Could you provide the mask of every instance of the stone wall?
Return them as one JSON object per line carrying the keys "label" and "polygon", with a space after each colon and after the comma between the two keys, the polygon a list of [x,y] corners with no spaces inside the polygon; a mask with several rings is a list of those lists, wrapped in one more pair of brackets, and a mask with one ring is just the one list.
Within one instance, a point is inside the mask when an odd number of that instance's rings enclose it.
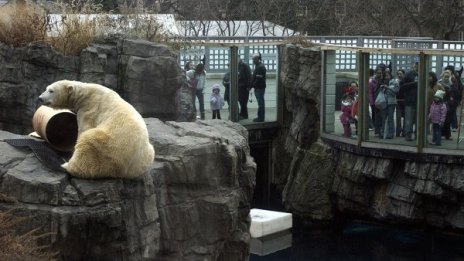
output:
{"label": "stone wall", "polygon": [[281,78],[285,93],[284,116],[284,126],[274,145],[275,184],[282,192],[282,197],[285,207],[304,223],[310,224],[333,221],[335,216],[340,217],[345,216],[370,219],[393,224],[405,224],[434,227],[464,232],[464,166],[459,159],[445,160],[441,157],[405,157],[397,152],[389,153],[384,150],[371,153],[367,150],[360,149],[355,145],[340,144],[319,138],[319,117],[321,82],[321,52],[316,49],[298,47],[289,45],[282,49],[283,59]]}
{"label": "stone wall", "polygon": [[216,120],[197,122],[165,122],[152,118],[147,118],[150,139],[156,150],[156,159],[146,174],[140,178],[132,180],[114,179],[92,180],[76,179],[65,173],[48,170],[29,149],[12,147],[2,140],[22,137],[9,132],[0,131],[0,197],[14,199],[7,203],[0,199],[0,210],[12,210],[15,214],[32,218],[20,228],[25,231],[38,227],[50,235],[42,239],[42,243],[52,246],[62,260],[235,260],[247,260],[249,251],[249,210],[254,187],[256,166],[249,154],[246,129],[238,124]]}
{"label": "stone wall", "polygon": [[177,55],[164,45],[138,40],[116,39],[106,39],[99,42],[92,43],[89,47],[83,50],[79,56],[64,56],[47,46],[31,45],[18,48],[12,48],[0,43],[0,128],[11,132],[25,134],[31,132],[31,119],[38,105],[37,97],[50,84],[61,79],[98,83],[115,90],[127,101],[133,105],[144,117],[154,117],[164,120],[190,121],[194,119],[192,94],[190,89],[186,87],[185,78],[177,61]]}

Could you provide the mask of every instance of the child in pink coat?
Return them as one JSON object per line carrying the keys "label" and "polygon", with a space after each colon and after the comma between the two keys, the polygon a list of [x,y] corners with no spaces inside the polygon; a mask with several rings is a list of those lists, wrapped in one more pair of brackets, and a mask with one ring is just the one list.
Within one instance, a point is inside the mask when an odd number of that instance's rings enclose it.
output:
{"label": "child in pink coat", "polygon": [[441,130],[446,118],[447,111],[447,107],[443,100],[444,94],[445,96],[445,91],[437,90],[434,96],[433,101],[430,107],[429,118],[432,125],[432,142],[431,144],[439,146],[441,145]]}

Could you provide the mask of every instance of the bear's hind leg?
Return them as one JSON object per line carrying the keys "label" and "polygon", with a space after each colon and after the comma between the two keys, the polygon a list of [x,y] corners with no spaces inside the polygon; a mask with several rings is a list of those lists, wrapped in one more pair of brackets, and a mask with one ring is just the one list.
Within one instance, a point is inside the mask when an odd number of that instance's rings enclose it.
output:
{"label": "bear's hind leg", "polygon": [[106,149],[110,137],[105,131],[98,129],[91,129],[82,133],[77,142],[75,148],[75,150],[70,160],[62,166],[72,175],[83,178],[98,178],[109,177],[110,173],[103,167],[109,163],[104,160],[106,155],[104,155],[105,151],[108,152],[107,147]]}

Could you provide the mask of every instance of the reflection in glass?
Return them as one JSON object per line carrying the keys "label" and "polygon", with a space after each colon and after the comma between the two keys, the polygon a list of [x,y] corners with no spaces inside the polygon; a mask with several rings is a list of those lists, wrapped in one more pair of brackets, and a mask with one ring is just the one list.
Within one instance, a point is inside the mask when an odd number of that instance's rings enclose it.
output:
{"label": "reflection in glass", "polygon": [[[277,74],[278,70],[277,66],[278,62],[277,50],[277,46],[252,46],[248,47],[240,48],[240,56],[241,64],[238,71],[239,77],[238,95],[239,103],[239,119],[240,123],[245,125],[263,122],[270,122],[277,121]],[[259,108],[258,99],[264,104],[264,109],[258,116]],[[248,74],[248,66],[250,70],[249,82],[246,84],[246,77],[243,76],[244,72]],[[253,56],[255,55],[259,57],[254,63]],[[262,88],[264,82],[266,88]],[[248,84],[248,88],[244,87]],[[259,88],[252,88],[257,86]]]}
{"label": "reflection in glass", "polygon": [[250,243],[250,253],[256,255],[261,256],[265,256],[278,251],[288,248],[292,246],[292,234],[290,230],[286,230],[281,232],[280,232],[263,237],[257,238],[251,238]]}

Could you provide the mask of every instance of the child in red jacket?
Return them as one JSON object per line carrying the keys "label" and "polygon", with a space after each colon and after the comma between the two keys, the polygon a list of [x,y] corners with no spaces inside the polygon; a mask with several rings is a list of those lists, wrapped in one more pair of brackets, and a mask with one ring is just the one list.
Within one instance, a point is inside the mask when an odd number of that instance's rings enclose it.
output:
{"label": "child in red jacket", "polygon": [[352,113],[353,98],[351,94],[347,93],[346,93],[343,98],[342,102],[341,103],[341,111],[340,120],[343,126],[344,131],[343,136],[351,138],[352,134],[350,125],[353,120]]}

